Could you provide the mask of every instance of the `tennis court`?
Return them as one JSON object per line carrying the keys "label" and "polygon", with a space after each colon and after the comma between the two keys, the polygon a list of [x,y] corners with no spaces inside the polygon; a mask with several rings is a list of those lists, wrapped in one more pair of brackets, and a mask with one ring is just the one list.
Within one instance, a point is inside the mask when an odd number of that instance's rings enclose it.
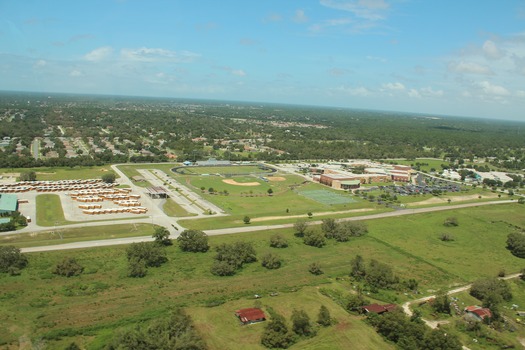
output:
{"label": "tennis court", "polygon": [[324,190],[313,190],[309,191],[303,191],[297,192],[303,196],[309,198],[326,205],[343,204],[354,203],[356,201],[348,195],[343,195],[335,193],[330,191]]}

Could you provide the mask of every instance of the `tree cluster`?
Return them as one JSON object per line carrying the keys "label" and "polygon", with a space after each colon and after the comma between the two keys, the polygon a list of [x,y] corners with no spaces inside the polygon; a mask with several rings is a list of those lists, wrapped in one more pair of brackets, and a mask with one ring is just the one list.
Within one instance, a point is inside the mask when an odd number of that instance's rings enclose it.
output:
{"label": "tree cluster", "polygon": [[350,276],[359,281],[364,281],[373,291],[377,289],[400,289],[405,288],[411,290],[416,290],[418,286],[418,282],[414,279],[410,279],[402,282],[399,277],[395,275],[391,267],[388,265],[373,259],[367,265],[362,256],[357,255],[351,260]]}
{"label": "tree cluster", "polygon": [[179,247],[182,251],[191,252],[206,252],[209,250],[208,237],[203,231],[197,230],[184,230],[177,238],[177,240]]}
{"label": "tree cluster", "polygon": [[117,334],[106,348],[106,350],[137,349],[174,350],[172,349],[189,350],[203,350],[207,349],[205,341],[197,331],[190,316],[186,315],[181,309],[176,309],[168,318],[164,319],[156,320],[148,326],[139,325],[129,330]]}
{"label": "tree cluster", "polygon": [[344,242],[348,241],[352,237],[359,237],[369,232],[365,223],[354,221],[350,221],[338,222],[332,218],[322,219],[321,229],[327,239],[334,239],[339,242]]}
{"label": "tree cluster", "polygon": [[403,312],[399,310],[395,310],[381,315],[372,315],[368,317],[369,323],[376,328],[377,332],[390,341],[394,342],[398,348],[405,350],[461,350],[462,346],[458,338],[454,335],[439,329],[429,329],[417,318],[412,320],[405,316]]}
{"label": "tree cluster", "polygon": [[13,276],[15,275],[19,275],[21,270],[27,266],[28,260],[26,256],[21,253],[20,249],[13,246],[0,246],[0,273],[7,273]]}
{"label": "tree cluster", "polygon": [[147,273],[147,267],[158,267],[167,262],[167,257],[166,252],[163,247],[153,242],[141,242],[139,243],[133,243],[126,248],[126,252],[128,263],[128,276],[133,277],[144,277]]}
{"label": "tree cluster", "polygon": [[242,268],[243,264],[255,262],[257,259],[255,250],[252,244],[248,242],[239,241],[231,244],[226,244],[224,243],[216,247],[216,252],[215,261],[211,268],[211,272],[215,275],[222,276],[230,276],[235,274],[238,270]]}
{"label": "tree cluster", "polygon": [[507,237],[507,249],[509,249],[513,255],[514,255],[520,258],[525,258],[525,233],[521,232],[511,232]]}
{"label": "tree cluster", "polygon": [[[301,339],[315,336],[317,332],[315,325],[311,321],[307,313],[303,310],[293,309],[291,317],[292,326],[291,331],[287,326],[285,318],[271,309],[269,309],[271,316],[271,321],[267,323],[261,338],[261,344],[266,347],[272,349],[286,349]],[[317,323],[324,327],[330,326],[332,322],[331,316],[329,311],[324,305],[320,307],[317,319]]]}

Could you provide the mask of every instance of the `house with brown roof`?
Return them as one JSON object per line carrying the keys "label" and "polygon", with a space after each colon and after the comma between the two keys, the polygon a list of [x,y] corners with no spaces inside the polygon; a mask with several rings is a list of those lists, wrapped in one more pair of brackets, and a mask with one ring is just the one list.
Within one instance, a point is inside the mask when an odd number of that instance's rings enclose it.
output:
{"label": "house with brown roof", "polygon": [[241,309],[236,311],[235,314],[239,319],[243,325],[256,323],[265,321],[266,319],[264,312],[261,309],[257,308],[244,308],[246,309]]}
{"label": "house with brown roof", "polygon": [[381,305],[374,303],[375,304],[366,305],[361,307],[362,312],[366,314],[373,313],[378,314],[382,314],[384,313],[393,311],[397,306],[396,304],[389,304]]}

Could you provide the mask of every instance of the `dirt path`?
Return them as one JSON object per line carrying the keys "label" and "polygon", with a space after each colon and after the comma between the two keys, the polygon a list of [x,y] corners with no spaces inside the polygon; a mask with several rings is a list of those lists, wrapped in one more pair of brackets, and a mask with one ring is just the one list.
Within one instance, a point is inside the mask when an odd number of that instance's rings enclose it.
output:
{"label": "dirt path", "polygon": [[[300,214],[302,215],[280,216],[269,216],[251,219],[251,222],[259,222],[275,220],[283,219],[296,218],[305,218],[305,214]],[[357,209],[344,211],[324,212],[316,212],[315,215],[332,215],[353,213],[364,212],[372,211],[375,209],[369,208],[364,208],[360,209]]]}
{"label": "dirt path", "polygon": [[[436,295],[432,295],[421,298],[412,301],[408,301],[402,304],[402,308],[405,314],[410,317],[414,314],[410,307],[413,304],[418,304],[427,301],[436,297]],[[431,328],[434,329],[442,325],[450,323],[450,320],[430,320],[422,319],[425,324]],[[464,286],[458,287],[448,291],[446,295],[451,295],[466,291],[471,288],[472,284],[469,284]],[[521,273],[516,273],[500,278],[506,280],[517,278],[521,276]],[[469,348],[465,346],[461,347],[465,350],[469,350]],[[523,345],[524,339],[518,339]]]}
{"label": "dirt path", "polygon": [[[417,205],[423,205],[436,204],[447,203],[449,199],[453,202],[458,202],[478,199],[479,195],[477,193],[472,195],[454,196],[445,197],[447,196],[439,197],[434,197],[421,201],[417,202],[407,203],[407,207]],[[492,194],[482,196],[484,198],[496,198],[497,194],[490,193]]]}

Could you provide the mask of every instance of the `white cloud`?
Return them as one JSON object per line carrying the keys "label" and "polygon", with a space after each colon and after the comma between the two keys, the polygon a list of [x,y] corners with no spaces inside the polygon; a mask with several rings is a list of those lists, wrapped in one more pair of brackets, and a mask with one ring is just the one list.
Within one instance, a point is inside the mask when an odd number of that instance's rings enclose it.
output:
{"label": "white cloud", "polygon": [[342,76],[348,73],[349,71],[345,69],[339,68],[332,68],[328,70],[328,73],[332,76]]}
{"label": "white cloud", "polygon": [[508,90],[504,87],[498,85],[492,84],[487,81],[483,81],[476,84],[476,86],[482,90],[485,94],[489,95],[502,96],[506,96],[510,94]]}
{"label": "white cloud", "polygon": [[79,77],[85,75],[79,70],[75,70],[77,69],[73,70],[69,73],[69,76],[74,77]]}
{"label": "white cloud", "polygon": [[498,59],[502,57],[503,57],[503,55],[499,48],[497,47],[496,43],[491,40],[486,40],[488,41],[485,41],[482,47],[483,52],[485,56],[486,57],[490,59]]}
{"label": "white cloud", "polygon": [[264,18],[264,22],[279,22],[283,19],[281,15],[277,13],[273,13]]}
{"label": "white cloud", "polygon": [[243,77],[247,75],[246,74],[243,70],[238,69],[240,70],[233,70],[230,72],[234,75]]}
{"label": "white cloud", "polygon": [[39,68],[43,67],[47,65],[47,61],[41,59],[34,63],[33,67],[38,68]]}
{"label": "white cloud", "polygon": [[354,96],[358,96],[365,97],[370,95],[371,93],[367,88],[363,87],[354,87],[340,86],[338,87],[330,90],[338,94],[342,93],[346,95]]}
{"label": "white cloud", "polygon": [[304,23],[308,21],[308,17],[305,14],[304,10],[300,9],[296,10],[293,20],[297,23]]}
{"label": "white cloud", "polygon": [[519,91],[516,91],[516,96],[519,97],[525,97],[525,91],[521,90],[517,90]]}
{"label": "white cloud", "polygon": [[492,75],[494,74],[490,68],[484,65],[479,64],[474,62],[468,62],[463,61],[459,62],[450,62],[447,69],[451,72],[460,73],[474,74],[485,75]]}
{"label": "white cloud", "polygon": [[424,98],[422,97],[430,98],[441,97],[445,94],[443,90],[435,90],[430,87],[424,87],[419,89],[417,89],[411,88],[408,92],[408,96],[412,98]]}
{"label": "white cloud", "polygon": [[161,61],[168,62],[191,62],[200,57],[200,55],[192,52],[187,51],[183,51],[179,52],[158,48],[149,48],[143,47],[138,49],[122,49],[120,52],[122,57],[126,60],[132,61],[149,62],[157,62]]}
{"label": "white cloud", "polygon": [[425,87],[420,89],[421,94],[426,97],[441,97],[444,95],[444,91],[442,90],[434,90],[430,87]]}
{"label": "white cloud", "polygon": [[251,46],[259,44],[257,43],[259,42],[255,40],[250,38],[241,38],[239,42],[241,46]]}
{"label": "white cloud", "polygon": [[382,84],[382,88],[385,90],[396,91],[400,91],[405,90],[405,86],[401,83],[397,82],[393,83],[388,83]]}
{"label": "white cloud", "polygon": [[370,20],[380,20],[385,19],[385,13],[389,8],[389,4],[384,0],[320,0],[320,4],[326,7],[330,8],[344,11],[352,13],[354,16],[365,19]]}
{"label": "white cloud", "polygon": [[366,56],[366,58],[367,60],[376,61],[383,63],[387,62],[387,59],[386,58],[375,56],[371,56],[370,55]]}
{"label": "white cloud", "polygon": [[93,50],[85,55],[84,54],[84,59],[88,61],[96,62],[104,60],[106,58],[112,54],[113,50],[112,48],[108,46],[104,46]]}
{"label": "white cloud", "polygon": [[410,89],[408,92],[408,96],[412,98],[421,98],[421,97],[420,93],[416,90],[414,89]]}
{"label": "white cloud", "polygon": [[247,75],[245,71],[241,69],[235,69],[228,66],[217,66],[213,68],[228,72],[233,75],[241,77],[243,77]]}

